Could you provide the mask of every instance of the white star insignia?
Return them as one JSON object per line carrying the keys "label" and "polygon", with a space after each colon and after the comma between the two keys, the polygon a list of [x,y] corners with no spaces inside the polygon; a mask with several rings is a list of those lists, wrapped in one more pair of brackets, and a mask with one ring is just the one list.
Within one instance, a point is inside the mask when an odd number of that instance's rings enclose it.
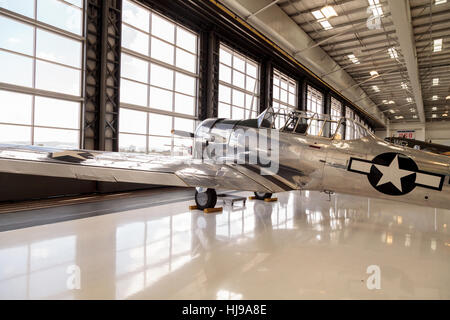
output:
{"label": "white star insignia", "polygon": [[401,182],[401,178],[416,173],[411,171],[405,170],[399,168],[399,160],[397,155],[388,166],[374,164],[375,167],[383,174],[381,178],[378,182],[377,187],[390,182],[401,192],[403,192]]}

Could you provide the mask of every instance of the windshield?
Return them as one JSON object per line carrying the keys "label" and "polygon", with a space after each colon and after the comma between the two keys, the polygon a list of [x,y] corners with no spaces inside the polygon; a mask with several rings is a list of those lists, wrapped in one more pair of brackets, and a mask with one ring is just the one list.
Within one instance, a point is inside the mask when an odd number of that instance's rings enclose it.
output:
{"label": "windshield", "polygon": [[358,139],[369,135],[368,130],[358,123],[350,119],[340,117],[290,109],[280,109],[276,111],[271,107],[262,112],[258,117],[258,127],[263,127],[277,129],[281,132],[286,132],[298,134],[319,136],[339,140],[349,140]]}

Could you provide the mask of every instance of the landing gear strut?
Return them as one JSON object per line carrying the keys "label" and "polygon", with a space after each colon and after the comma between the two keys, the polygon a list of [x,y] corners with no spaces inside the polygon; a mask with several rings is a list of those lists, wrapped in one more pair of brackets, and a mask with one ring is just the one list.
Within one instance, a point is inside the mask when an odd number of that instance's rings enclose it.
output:
{"label": "landing gear strut", "polygon": [[269,198],[273,197],[272,196],[272,193],[256,192],[254,192],[255,198],[259,200],[263,200]]}
{"label": "landing gear strut", "polygon": [[217,200],[217,195],[215,189],[209,189],[209,188],[205,190],[198,188],[200,189],[196,189],[195,196],[195,201],[198,209],[203,210],[209,208],[214,208],[216,204]]}

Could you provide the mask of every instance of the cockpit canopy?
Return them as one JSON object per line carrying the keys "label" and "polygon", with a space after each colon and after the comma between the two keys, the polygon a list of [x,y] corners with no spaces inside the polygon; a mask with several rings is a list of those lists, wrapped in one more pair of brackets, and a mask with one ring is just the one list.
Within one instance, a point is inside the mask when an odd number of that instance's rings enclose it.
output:
{"label": "cockpit canopy", "polygon": [[279,129],[280,132],[286,132],[298,134],[319,136],[329,138],[336,140],[352,140],[361,138],[370,135],[368,130],[360,124],[351,119],[329,115],[320,114],[312,112],[289,109],[280,109],[275,112],[271,106],[258,116],[257,122],[259,128],[266,128]]}

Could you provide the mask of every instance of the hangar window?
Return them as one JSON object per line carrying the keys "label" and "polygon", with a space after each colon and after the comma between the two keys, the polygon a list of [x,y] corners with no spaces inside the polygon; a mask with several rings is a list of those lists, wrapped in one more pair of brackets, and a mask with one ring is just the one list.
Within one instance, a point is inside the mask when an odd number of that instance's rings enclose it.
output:
{"label": "hangar window", "polygon": [[354,119],[354,112],[351,108],[347,107],[346,108],[346,113],[345,117],[351,120],[346,120],[346,126],[345,139],[348,140],[355,139],[355,130],[353,121],[350,121]]}
{"label": "hangar window", "polygon": [[[324,113],[323,102],[323,94],[319,91],[312,87],[308,85],[307,88],[307,111],[311,112],[312,113],[316,113],[320,115]],[[310,126],[308,130],[308,133],[313,135],[317,135],[319,134],[320,126],[320,122],[318,121],[313,121]]]}
{"label": "hangar window", "polygon": [[120,150],[127,152],[162,152],[168,154],[188,154],[192,147],[192,138],[174,138],[171,133],[172,129],[194,132],[197,112],[198,52],[198,35],[173,21],[151,10],[132,1],[124,0],[123,5],[121,76],[121,100],[119,138]]}
{"label": "hangar window", "polygon": [[280,116],[278,116],[275,124],[276,128],[279,128],[286,123],[286,118],[281,116],[282,113],[283,115],[283,111],[287,111],[291,108],[292,109],[297,109],[297,82],[293,79],[275,69],[274,68],[273,75],[273,107],[275,112],[279,112]]}
{"label": "hangar window", "polygon": [[81,87],[83,52],[83,0],[65,1],[54,0],[38,1],[16,1],[2,0],[0,6],[0,68],[0,143],[32,144],[57,147],[80,148],[81,104],[83,100]]}
{"label": "hangar window", "polygon": [[[331,119],[336,121],[340,119],[342,116],[342,103],[338,100],[333,97],[331,97]],[[337,123],[331,123],[331,132],[335,132],[337,128]],[[342,126],[341,126],[339,131],[338,133],[342,138]]]}
{"label": "hangar window", "polygon": [[220,49],[219,84],[219,96],[218,117],[223,118],[238,119],[255,118],[258,112],[259,98],[259,66],[256,62],[224,45],[220,44]]}

